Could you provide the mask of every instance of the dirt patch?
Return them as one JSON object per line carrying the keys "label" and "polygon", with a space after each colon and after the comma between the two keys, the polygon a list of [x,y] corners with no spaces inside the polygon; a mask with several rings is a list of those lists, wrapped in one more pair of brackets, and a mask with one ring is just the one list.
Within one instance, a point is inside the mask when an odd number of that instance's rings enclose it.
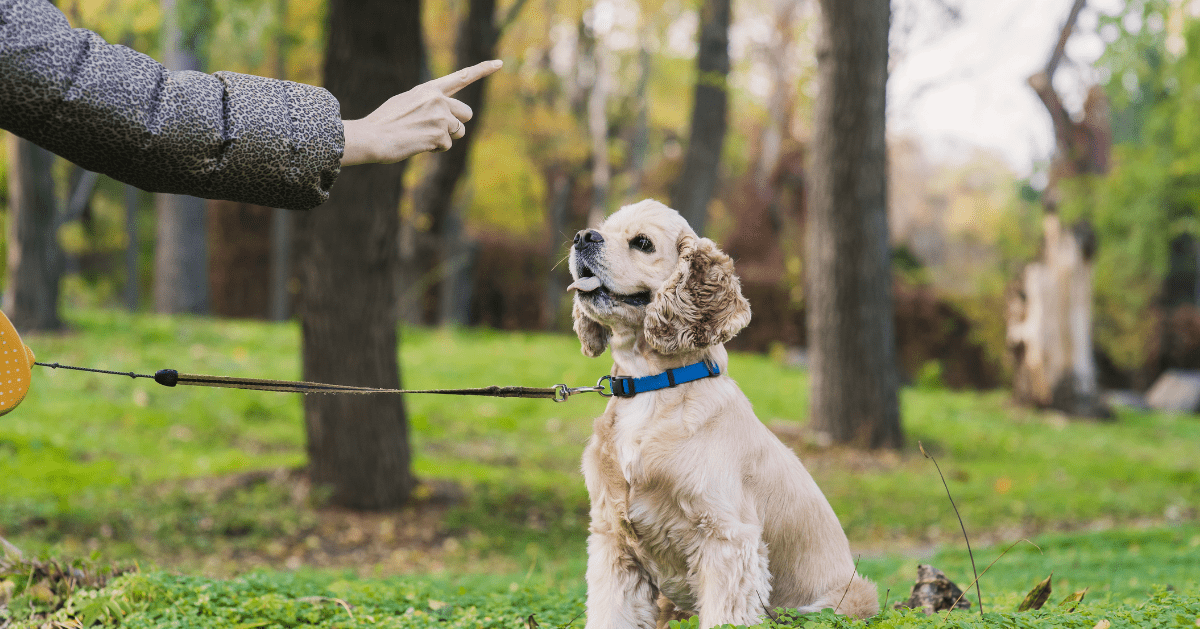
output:
{"label": "dirt patch", "polygon": [[461,487],[446,481],[423,481],[414,492],[410,505],[399,510],[364,512],[324,506],[324,492],[313,488],[304,470],[278,469],[190,480],[158,486],[150,493],[166,508],[178,509],[185,528],[184,539],[165,542],[144,527],[135,543],[151,560],[165,567],[202,570],[206,574],[222,576],[260,568],[283,570],[303,567],[355,571],[367,576],[444,571],[448,558],[458,555],[466,532],[449,530],[445,523],[447,513],[465,497]]}
{"label": "dirt patch", "polygon": [[831,446],[818,443],[817,436],[807,429],[805,423],[780,421],[770,424],[769,428],[784,444],[793,449],[803,462],[806,468],[813,472],[832,471],[840,471],[851,474],[870,472],[888,472],[900,467],[906,460],[907,454],[888,449],[864,450],[838,446]]}

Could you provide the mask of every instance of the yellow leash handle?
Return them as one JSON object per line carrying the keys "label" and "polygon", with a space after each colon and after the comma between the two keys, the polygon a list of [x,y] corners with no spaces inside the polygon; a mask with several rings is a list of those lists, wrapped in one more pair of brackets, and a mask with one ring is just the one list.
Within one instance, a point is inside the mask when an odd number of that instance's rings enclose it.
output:
{"label": "yellow leash handle", "polygon": [[34,352],[24,344],[13,325],[4,313],[0,311],[0,417],[16,408],[25,398],[31,383],[31,369],[35,360]]}

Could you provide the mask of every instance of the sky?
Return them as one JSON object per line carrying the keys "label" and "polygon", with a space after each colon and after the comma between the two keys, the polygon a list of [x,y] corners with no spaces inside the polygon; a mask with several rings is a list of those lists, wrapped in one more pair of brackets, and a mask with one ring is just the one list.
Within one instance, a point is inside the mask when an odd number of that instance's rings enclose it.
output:
{"label": "sky", "polygon": [[[952,3],[962,9],[960,24],[946,27],[937,20],[923,20],[932,26],[914,27],[910,44],[895,57],[889,84],[889,133],[916,136],[934,159],[951,159],[964,155],[972,145],[996,151],[1022,176],[1029,176],[1037,162],[1048,160],[1054,144],[1049,116],[1025,80],[1044,66],[1072,5],[1072,0],[966,0]],[[1087,85],[1097,80],[1089,65],[1103,53],[1103,42],[1096,30],[1097,12],[1116,13],[1120,0],[1091,0],[1080,17],[1078,28],[1068,44],[1067,57],[1077,64],[1059,69],[1055,81],[1069,109],[1081,103]]]}

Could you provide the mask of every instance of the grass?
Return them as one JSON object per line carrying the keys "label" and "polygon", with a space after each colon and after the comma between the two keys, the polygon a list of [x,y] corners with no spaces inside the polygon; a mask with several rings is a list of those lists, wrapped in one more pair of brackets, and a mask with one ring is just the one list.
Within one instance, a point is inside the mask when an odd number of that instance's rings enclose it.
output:
{"label": "grass", "polygon": [[[0,534],[30,553],[140,562],[148,571],[134,576],[173,589],[153,566],[213,575],[234,575],[256,567],[318,566],[311,578],[266,571],[265,582],[327,583],[332,579],[382,588],[415,588],[447,597],[456,592],[554,591],[553,600],[580,600],[587,501],[578,467],[579,455],[604,402],[599,396],[578,396],[567,402],[408,396],[417,475],[460,485],[468,498],[452,508],[439,503],[435,484],[427,487],[417,510],[359,517],[320,508],[320,492],[301,491],[294,470],[304,464],[304,432],[298,395],[162,386],[149,381],[37,368],[31,394],[18,410],[0,419]],[[1115,423],[1079,422],[1011,406],[1003,393],[960,393],[934,389],[906,389],[901,398],[909,446],[899,453],[873,454],[817,448],[804,442],[807,376],[763,355],[733,355],[730,370],[752,401],[759,416],[793,444],[829,498],[862,558],[862,571],[876,579],[893,601],[907,595],[918,561],[931,561],[964,587],[971,580],[957,525],[933,466],[916,451],[918,440],[937,457],[978,550],[980,569],[999,553],[1002,544],[1034,535],[1043,553],[1021,543],[983,579],[985,602],[1008,605],[1053,570],[1056,592],[1086,587],[1097,600],[1120,605],[1145,598],[1156,583],[1195,593],[1199,561],[1200,423],[1198,417],[1122,411]],[[68,312],[71,334],[25,338],[42,361],[146,373],[169,367],[185,372],[273,378],[299,378],[298,328],[288,324],[132,315],[84,308]],[[581,357],[576,340],[568,336],[469,330],[404,330],[401,351],[405,387],[590,385],[609,368],[606,360]],[[284,587],[281,597],[315,596]],[[396,581],[387,575],[420,574]],[[337,571],[353,565],[353,577]]]}
{"label": "grass", "polygon": [[[160,571],[132,572],[99,587],[55,588],[49,579],[27,579],[28,570],[0,571],[0,593],[6,581],[15,595],[6,607],[14,628],[42,626],[47,617],[67,625],[74,620],[126,627],[507,627],[523,627],[531,615],[544,627],[562,627],[580,620],[585,594],[583,584],[577,580],[556,583],[503,576],[432,578],[366,578],[326,571],[258,571],[227,579],[172,574]],[[1135,533],[1055,535],[1038,539],[1040,552],[1029,543],[1012,549],[985,578],[986,615],[981,619],[974,604],[970,611],[930,619],[913,612],[887,611],[871,624],[877,627],[922,626],[981,627],[1065,626],[1091,628],[1104,618],[1116,627],[1194,627],[1200,620],[1200,587],[1196,575],[1200,529],[1194,526]],[[1013,613],[1022,596],[1049,569],[1057,571],[1050,603],[1040,612]],[[823,615],[798,619],[781,618],[781,626],[830,627],[864,626],[860,623]],[[931,559],[965,585],[965,556],[948,550]],[[1056,604],[1068,593],[1089,587],[1084,603],[1073,612]],[[908,591],[892,587],[888,601],[905,598]],[[910,572],[899,580],[910,583],[915,561],[908,560],[903,567]],[[863,570],[883,569],[884,562],[864,561]],[[1169,587],[1136,583],[1139,578],[1153,578]],[[86,574],[89,567],[85,561],[70,572]],[[980,555],[993,557],[1000,549],[985,548]],[[694,629],[694,623],[684,623],[680,629]],[[1159,566],[1159,558],[1174,558]],[[880,590],[892,576],[885,575]],[[0,606],[0,624],[6,613]]]}

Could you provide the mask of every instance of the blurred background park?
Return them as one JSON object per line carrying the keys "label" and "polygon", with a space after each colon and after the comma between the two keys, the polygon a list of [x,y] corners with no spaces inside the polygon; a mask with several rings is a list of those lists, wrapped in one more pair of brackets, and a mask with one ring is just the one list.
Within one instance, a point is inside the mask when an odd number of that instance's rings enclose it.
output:
{"label": "blurred background park", "polygon": [[[361,117],[389,95],[481,60],[504,59],[504,70],[458,95],[476,111],[465,140],[446,153],[419,155],[400,165],[344,168],[329,203],[308,213],[147,193],[76,167],[8,134],[0,168],[4,309],[42,361],[144,373],[158,369],[386,387],[590,385],[610,364],[582,357],[571,330],[566,253],[573,235],[626,203],[653,197],[674,207],[734,258],[754,319],[733,341],[731,369],[762,420],[799,453],[829,497],[868,573],[902,599],[918,557],[960,570],[955,581],[971,582],[945,489],[917,444],[938,458],[964,519],[984,546],[1044,535],[1045,554],[1021,554],[995,571],[1001,601],[1054,570],[1058,586],[1142,597],[1154,583],[1200,592],[1200,220],[1200,3],[1188,0],[865,1],[850,18],[813,0],[466,0],[378,3],[325,0],[57,0],[70,22],[181,69],[238,71],[327,86],[343,103],[343,118]],[[603,399],[539,400],[309,396],[209,389],[164,389],[149,382],[36,368],[30,398],[0,422],[0,535],[28,554],[129,561],[215,577],[258,571],[343,570],[360,577],[420,574],[440,583],[565,588],[562,623],[573,615],[581,587],[588,502],[577,463]],[[864,103],[868,122],[834,138],[830,121]],[[870,356],[846,363],[828,342],[858,338]],[[859,162],[840,145],[846,137],[879,150]],[[870,183],[858,197],[837,185],[857,176]]]}

